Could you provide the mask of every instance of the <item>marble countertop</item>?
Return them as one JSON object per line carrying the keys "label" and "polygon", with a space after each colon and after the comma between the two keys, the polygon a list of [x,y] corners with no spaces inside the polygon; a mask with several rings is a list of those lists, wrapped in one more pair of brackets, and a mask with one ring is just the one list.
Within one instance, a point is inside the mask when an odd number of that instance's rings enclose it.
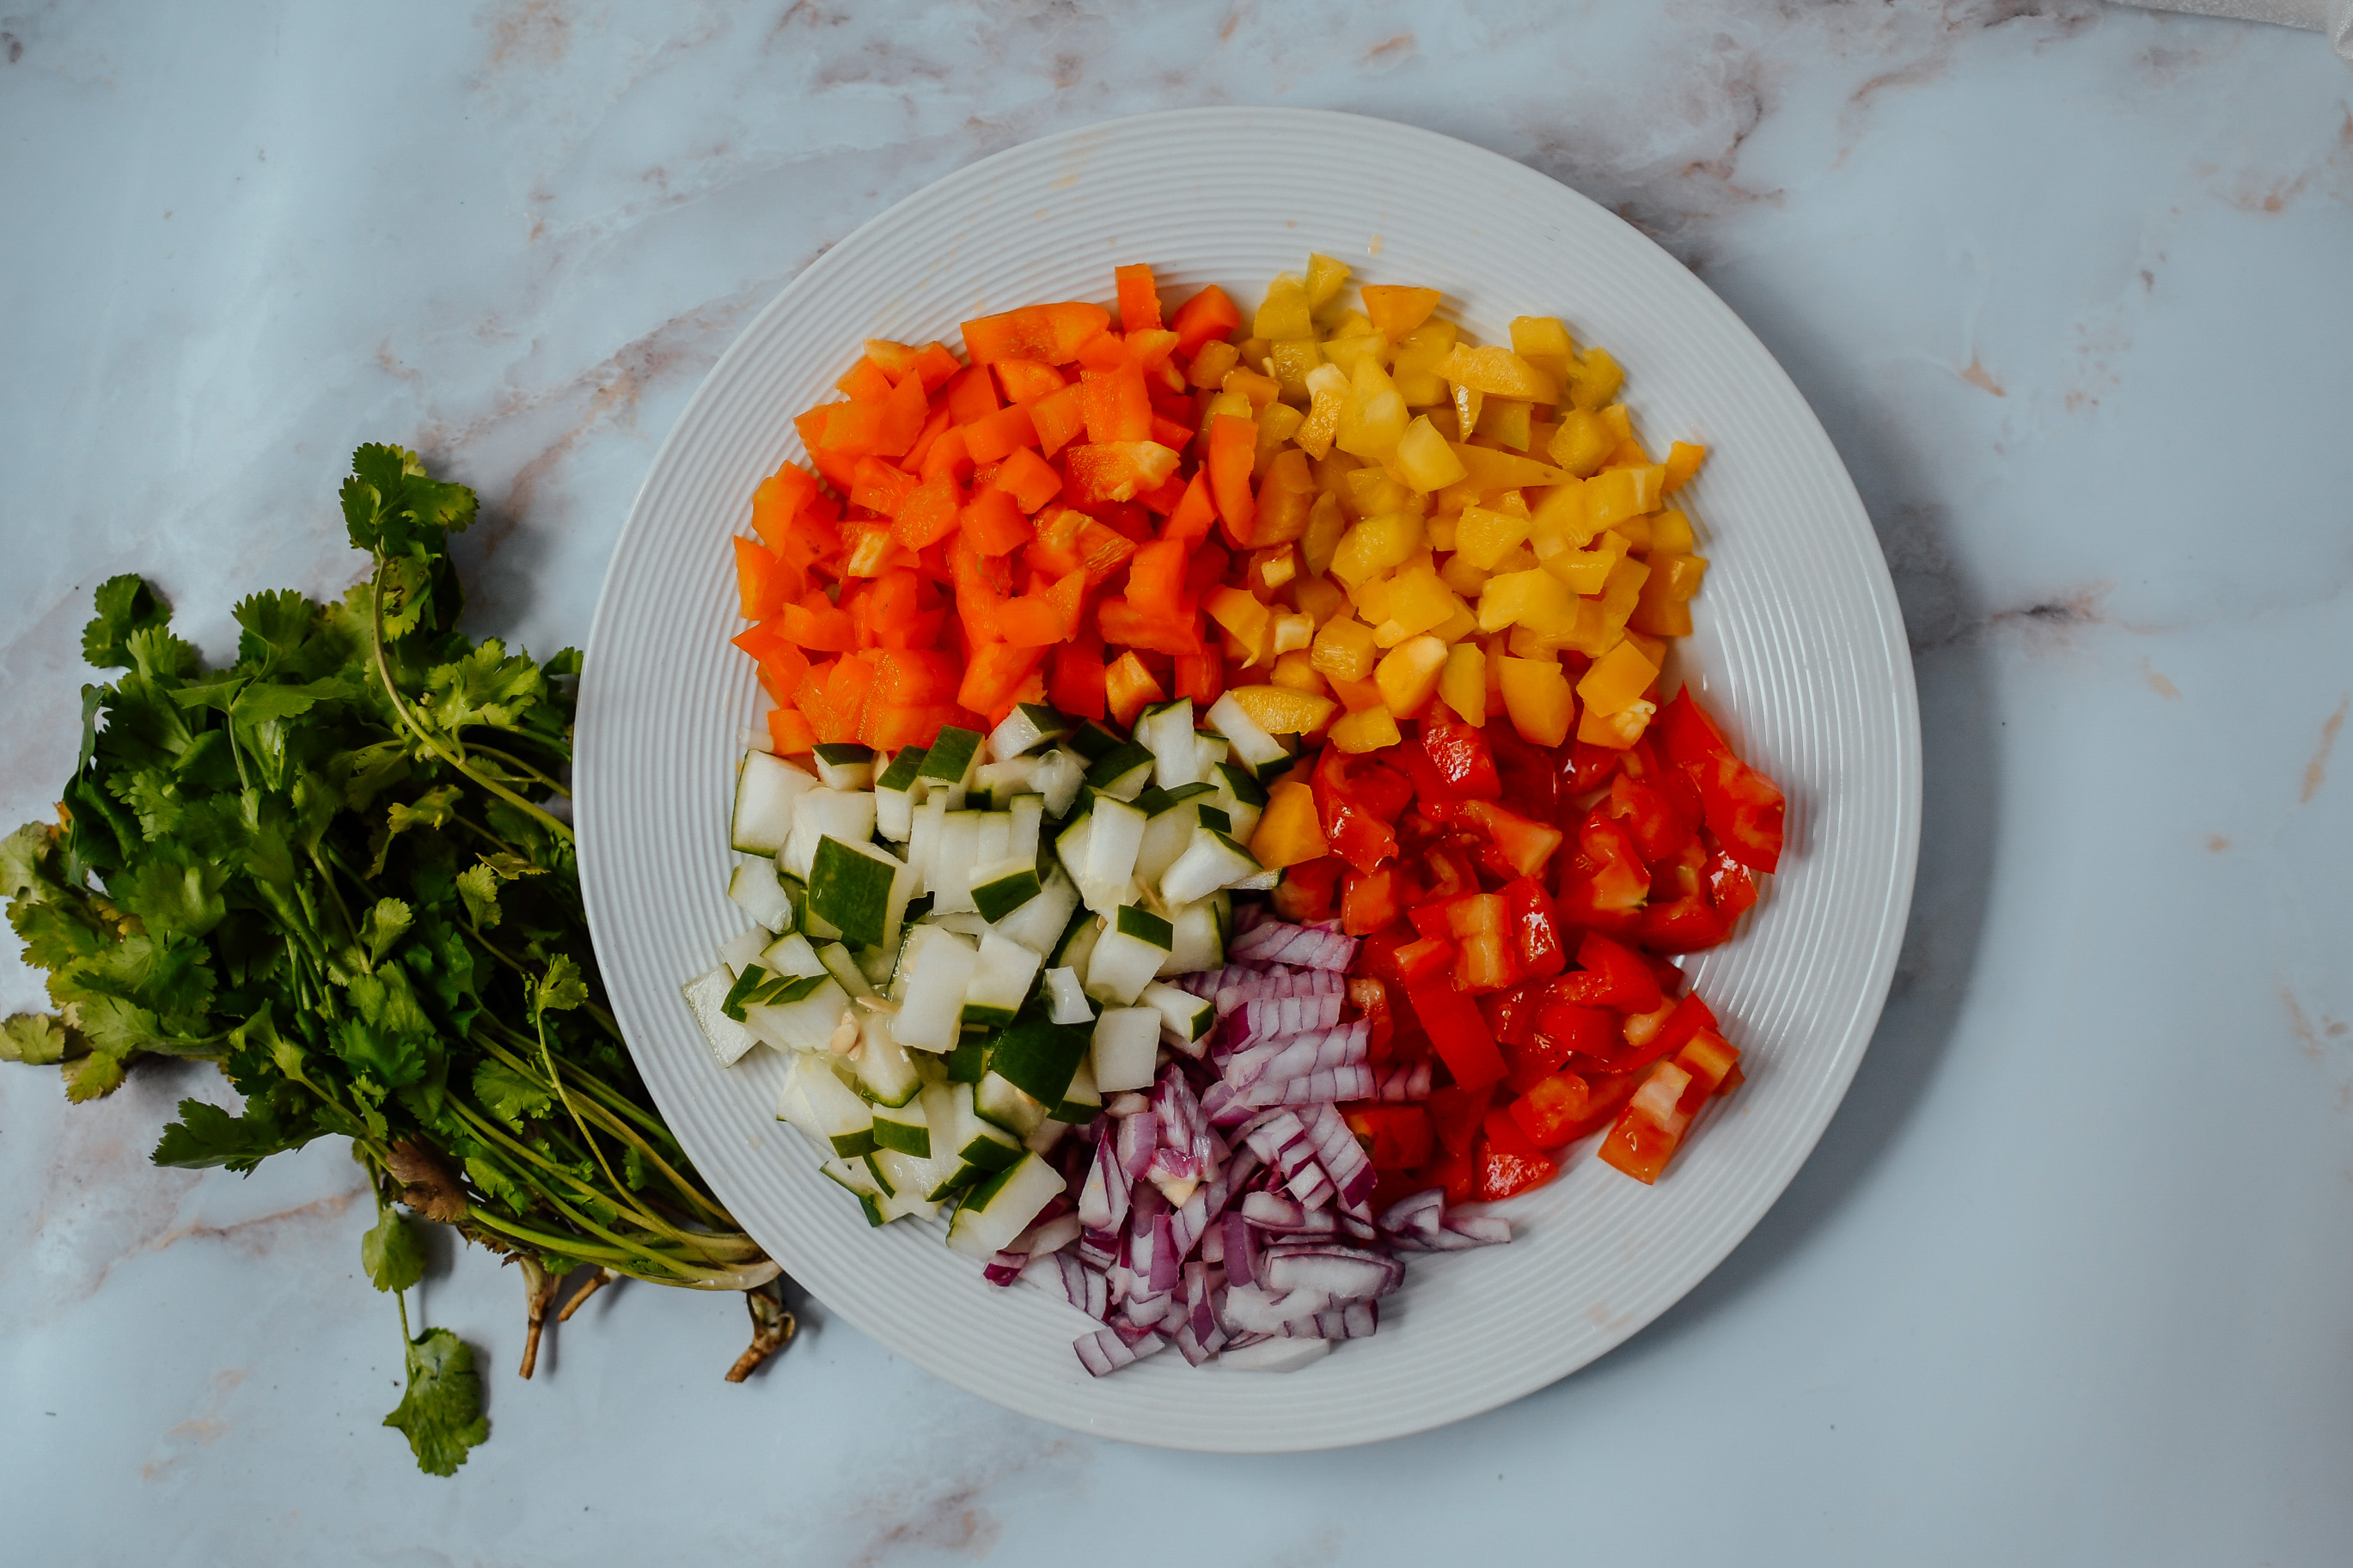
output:
{"label": "marble countertop", "polygon": [[[2323,1563],[2353,1541],[2353,756],[2338,747],[2353,682],[2352,290],[2353,77],[2312,35],[2063,0],[1836,5],[27,5],[0,21],[0,677],[14,741],[0,760],[0,822],[42,816],[73,759],[89,590],[111,573],[143,570],[216,654],[237,595],[284,583],[323,595],[355,577],[332,493],[356,441],[400,439],[480,491],[490,521],[464,540],[473,625],[544,652],[584,637],[608,552],[656,445],[731,336],[800,268],[894,199],[979,156],[1053,129],[1202,101],[1316,105],[1414,121],[1516,157],[1613,206],[1691,266],[1751,323],[1811,399],[1856,478],[1894,569],[1917,662],[1928,782],[1918,895],[1894,997],[1852,1091],[1798,1182],[1728,1262],[1655,1325],[1589,1369],[1482,1419],[1370,1448],[1270,1461],[1171,1454],[1094,1441],[1001,1412],[917,1373],[806,1301],[800,1342],[747,1386],[720,1382],[746,1332],[735,1300],[617,1288],[554,1334],[534,1382],[520,1384],[521,1287],[483,1256],[437,1256],[422,1311],[483,1348],[494,1436],[453,1480],[421,1477],[380,1416],[397,1398],[397,1324],[358,1271],[362,1184],[323,1143],[246,1178],[154,1170],[144,1155],[179,1096],[227,1097],[210,1068],[146,1070],[107,1101],[69,1108],[47,1069],[0,1070],[0,1498],[11,1562],[575,1563],[724,1551],[800,1563],[1444,1562],[1465,1539],[1538,1562]],[[1208,1538],[1124,1509],[1166,1496],[1208,1516]],[[0,976],[5,1011],[39,1001],[12,947]]]}

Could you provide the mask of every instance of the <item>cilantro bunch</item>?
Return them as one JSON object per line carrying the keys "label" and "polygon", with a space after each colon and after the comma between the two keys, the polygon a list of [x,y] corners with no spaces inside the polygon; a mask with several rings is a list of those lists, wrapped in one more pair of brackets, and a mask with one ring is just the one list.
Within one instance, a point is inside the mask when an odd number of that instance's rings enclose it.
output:
{"label": "cilantro bunch", "polygon": [[[412,452],[372,445],[357,451],[341,498],[352,543],[373,559],[369,580],[323,605],[290,591],[255,594],[234,607],[240,636],[234,665],[210,673],[142,579],[121,575],[100,586],[83,644],[90,663],[124,673],[84,689],[82,748],[53,825],[28,825],[0,844],[0,887],[29,963],[46,970],[55,1013],[8,1019],[0,1056],[61,1065],[72,1100],[110,1093],[142,1054],[216,1060],[245,1100],[241,1113],[187,1100],[153,1153],[158,1164],[242,1170],[322,1136],[344,1136],[375,1184],[381,1217],[364,1251],[372,1279],[396,1293],[417,1282],[422,1258],[394,1202],[522,1264],[534,1335],[554,1280],[581,1267],[668,1284],[754,1290],[777,1271],[707,1190],[651,1105],[600,994],[566,809],[576,651],[540,663],[454,629],[463,595],[445,545],[476,513],[470,490],[428,478]],[[442,1329],[408,1341],[409,1394],[393,1415],[427,1469],[448,1475],[486,1434],[470,1350]],[[777,1314],[755,1298],[755,1328]]]}

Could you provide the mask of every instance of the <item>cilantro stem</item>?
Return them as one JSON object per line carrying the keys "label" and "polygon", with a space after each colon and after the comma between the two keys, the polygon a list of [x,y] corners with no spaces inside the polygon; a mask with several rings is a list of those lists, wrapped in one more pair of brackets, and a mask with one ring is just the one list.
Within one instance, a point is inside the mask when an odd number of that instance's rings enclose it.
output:
{"label": "cilantro stem", "polygon": [[476,742],[469,747],[470,754],[490,757],[529,774],[532,778],[567,800],[572,798],[572,792],[554,778],[523,760],[506,752]]}
{"label": "cilantro stem", "polygon": [[528,800],[470,768],[459,754],[423,728],[411,712],[397,687],[390,665],[383,626],[382,591],[385,559],[378,555],[371,590],[373,649],[377,670],[395,714],[418,742],[466,778],[541,822],[568,844],[575,839],[570,826]]}
{"label": "cilantro stem", "polygon": [[[726,1261],[747,1249],[756,1251],[756,1244],[739,1233],[695,1232],[672,1226],[642,1206],[632,1203],[626,1211],[584,1179],[505,1133],[493,1123],[459,1105],[458,1113],[484,1136],[509,1150],[514,1157],[541,1167],[594,1197],[599,1206],[615,1209],[615,1219],[629,1219],[670,1243],[713,1262]],[[542,1188],[543,1195],[583,1224],[592,1223],[570,1204]],[[607,1239],[626,1246],[629,1239],[611,1231],[599,1230]],[[650,1242],[640,1242],[650,1256],[660,1256]]]}
{"label": "cilantro stem", "polygon": [[[702,1194],[641,1136],[605,1105],[592,1100],[587,1113],[611,1134],[631,1146],[658,1171],[679,1197],[716,1222],[733,1227],[735,1223],[726,1211]],[[476,1043],[512,1069],[528,1072],[528,1065],[489,1040],[477,1038]],[[575,1070],[574,1079],[600,1100],[615,1092],[589,1074]]]}

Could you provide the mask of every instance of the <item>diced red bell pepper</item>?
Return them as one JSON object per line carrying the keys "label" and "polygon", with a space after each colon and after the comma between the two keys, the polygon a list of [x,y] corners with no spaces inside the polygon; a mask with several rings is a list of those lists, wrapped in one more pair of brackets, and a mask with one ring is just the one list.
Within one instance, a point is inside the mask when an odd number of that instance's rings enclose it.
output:
{"label": "diced red bell pepper", "polygon": [[1511,929],[1517,943],[1516,960],[1521,970],[1530,976],[1549,976],[1562,973],[1567,962],[1560,921],[1554,901],[1535,877],[1521,877],[1501,889],[1506,904]]}
{"label": "diced red bell pepper", "polygon": [[1396,854],[1398,841],[1389,821],[1374,809],[1388,794],[1376,778],[1369,795],[1362,784],[1375,768],[1351,769],[1346,755],[1335,747],[1327,747],[1320,757],[1311,779],[1322,826],[1333,851],[1359,871],[1371,871]]}
{"label": "diced red bell pepper", "polygon": [[1506,1109],[1497,1107],[1487,1113],[1482,1125],[1482,1137],[1475,1156],[1477,1167],[1472,1195],[1473,1201],[1499,1201],[1548,1182],[1558,1173],[1558,1165],[1542,1152]]}
{"label": "diced red bell pepper", "polygon": [[1565,839],[1560,829],[1522,816],[1488,799],[1433,802],[1425,799],[1420,808],[1433,819],[1481,834],[1487,839],[1489,849],[1481,857],[1499,876],[1513,878],[1534,876],[1545,869]]}
{"label": "diced red bell pepper", "polygon": [[1347,981],[1347,1001],[1370,1026],[1368,1033],[1371,1059],[1377,1062],[1387,1061],[1387,1051],[1396,1027],[1386,984],[1379,979],[1372,975],[1352,974]]}
{"label": "diced red bell pepper", "polygon": [[1651,878],[1628,829],[1596,807],[1580,825],[1575,853],[1563,858],[1564,874],[1557,904],[1563,918],[1570,924],[1616,930],[1630,930],[1649,892]]}
{"label": "diced red bell pepper", "polygon": [[1343,866],[1335,858],[1326,856],[1286,867],[1272,900],[1278,913],[1285,920],[1296,923],[1306,923],[1329,918]]}
{"label": "diced red bell pepper", "polygon": [[1441,1189],[1449,1205],[1471,1201],[1477,1181],[1477,1168],[1472,1152],[1467,1150],[1461,1152],[1450,1152],[1417,1172],[1409,1184],[1409,1191],[1419,1191],[1433,1187]]}
{"label": "diced red bell pepper", "polygon": [[1493,1100],[1492,1085],[1471,1089],[1460,1086],[1445,1086],[1433,1090],[1426,1105],[1439,1145],[1449,1154],[1459,1155],[1468,1153],[1476,1142],[1482,1122]]}
{"label": "diced red bell pepper", "polygon": [[1785,799],[1772,782],[1737,758],[1685,685],[1660,711],[1660,727],[1670,760],[1687,773],[1699,790],[1708,828],[1732,858],[1757,871],[1776,870],[1785,834]]}
{"label": "diced red bell pepper", "polygon": [[1697,894],[1662,903],[1646,905],[1633,934],[1642,945],[1656,952],[1679,953],[1703,951],[1724,943],[1731,935],[1731,921],[1703,895]]}
{"label": "diced red bell pepper", "polygon": [[1626,1013],[1648,1013],[1659,1007],[1664,999],[1655,975],[1641,955],[1599,932],[1587,932],[1581,940],[1576,955],[1579,969],[1555,981],[1552,994],[1560,1000]]}
{"label": "diced red bell pepper", "polygon": [[[1408,998],[1419,1023],[1458,1085],[1475,1089],[1499,1082],[1507,1075],[1504,1062],[1475,1004],[1442,977],[1407,983]],[[1425,938],[1398,952],[1399,961],[1426,943],[1442,946],[1436,938]]]}
{"label": "diced red bell pepper", "polygon": [[1496,800],[1504,792],[1493,752],[1482,729],[1462,721],[1441,705],[1435,705],[1420,721],[1418,744],[1399,750],[1418,796],[1424,801]]}
{"label": "diced red bell pepper", "polygon": [[[1169,514],[1163,529],[1163,538],[1168,540],[1198,541],[1206,538],[1216,521],[1216,510],[1206,470],[1196,472],[1187,484],[1182,499]],[[1221,576],[1224,563],[1222,553],[1218,566]]]}
{"label": "diced red bell pepper", "polygon": [[1577,1073],[1567,1072],[1542,1077],[1525,1089],[1508,1110],[1534,1144],[1549,1151],[1573,1141],[1576,1128],[1588,1116],[1591,1097],[1589,1081]]}
{"label": "diced red bell pepper", "polygon": [[1620,1071],[1634,1072],[1676,1053],[1701,1033],[1716,1031],[1717,1019],[1706,1004],[1694,992],[1679,999],[1663,1025],[1647,1041],[1611,1064]]}
{"label": "diced red bell pepper", "polygon": [[1693,838],[1696,823],[1682,816],[1665,793],[1622,772],[1611,781],[1609,798],[1599,808],[1626,825],[1644,862],[1653,867],[1680,852]]}
{"label": "diced red bell pepper", "polygon": [[1629,753],[1590,742],[1579,741],[1574,743],[1571,754],[1571,773],[1569,786],[1571,793],[1580,795],[1606,784],[1620,767]]}
{"label": "diced red bell pepper", "polygon": [[1202,711],[1216,700],[1224,690],[1222,659],[1211,651],[1199,654],[1177,654],[1173,658],[1174,696],[1190,699],[1195,702],[1196,712]]}
{"label": "diced red bell pepper", "polygon": [[1345,880],[1342,900],[1342,930],[1350,936],[1366,937],[1395,922],[1400,916],[1400,874],[1395,868],[1385,866],[1369,872],[1350,871]]}
{"label": "diced red bell pepper", "polygon": [[1747,867],[1734,859],[1720,849],[1708,861],[1704,874],[1712,903],[1727,922],[1734,921],[1757,901],[1757,890],[1755,879]]}
{"label": "diced red bell pepper", "polygon": [[1349,1107],[1343,1115],[1353,1134],[1367,1145],[1371,1162],[1377,1172],[1405,1171],[1427,1163],[1434,1148],[1434,1136],[1429,1115],[1421,1106],[1374,1104]]}

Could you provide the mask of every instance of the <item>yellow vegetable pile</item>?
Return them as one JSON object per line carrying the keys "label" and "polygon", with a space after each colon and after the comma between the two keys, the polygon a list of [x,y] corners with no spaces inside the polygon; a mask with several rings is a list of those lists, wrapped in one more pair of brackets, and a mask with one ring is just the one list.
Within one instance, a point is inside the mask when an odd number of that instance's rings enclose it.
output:
{"label": "yellow vegetable pile", "polygon": [[1241,343],[1210,343],[1189,370],[1195,386],[1216,389],[1203,418],[1237,415],[1255,422],[1257,510],[1245,553],[1202,604],[1223,632],[1235,699],[1269,732],[1323,736],[1345,752],[1368,752],[1400,742],[1400,724],[1439,700],[1474,726],[1500,710],[1527,742],[1555,747],[1570,738],[1622,750],[1641,738],[1653,712],[1666,640],[1690,632],[1689,604],[1705,574],[1689,518],[1668,501],[1704,458],[1704,447],[1676,441],[1662,462],[1651,458],[1618,395],[1624,373],[1604,349],[1578,347],[1560,319],[1524,315],[1510,323],[1510,346],[1477,344],[1434,313],[1442,298],[1435,289],[1366,284],[1360,310],[1343,304],[1349,268],[1319,254],[1304,274],[1276,277]]}

